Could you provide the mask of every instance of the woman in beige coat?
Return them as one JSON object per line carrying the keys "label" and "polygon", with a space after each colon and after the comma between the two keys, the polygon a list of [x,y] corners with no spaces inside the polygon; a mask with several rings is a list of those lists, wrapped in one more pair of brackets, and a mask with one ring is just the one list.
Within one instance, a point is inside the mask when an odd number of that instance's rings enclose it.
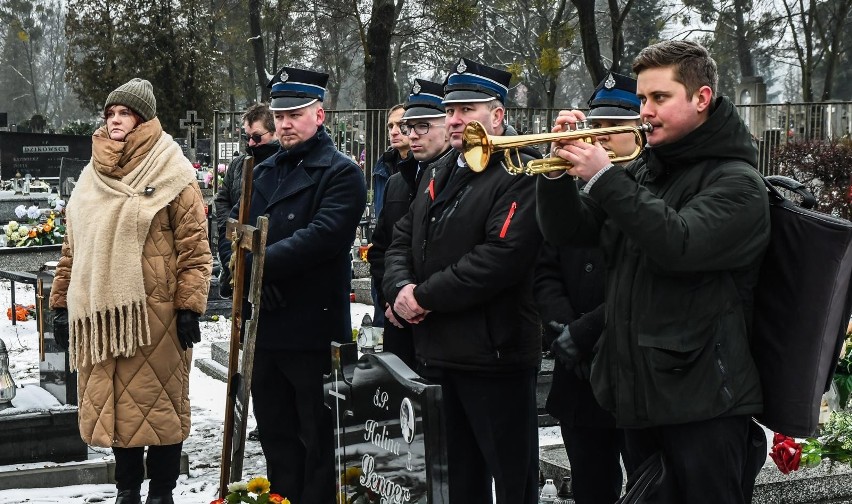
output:
{"label": "woman in beige coat", "polygon": [[156,103],[150,82],[136,78],[112,91],[105,104],[105,124],[93,134],[93,158],[84,169],[67,205],[67,233],[52,289],[50,306],[55,310],[54,333],[58,343],[68,348],[72,369],[78,369],[79,429],[86,444],[112,448],[116,458],[117,504],[139,504],[144,472],[143,451],[148,446],[147,471],[151,480],[146,504],[172,504],[172,490],[176,487],[182,443],[191,430],[188,385],[192,343],[200,341],[198,317],[205,311],[211,268],[211,260],[203,202],[193,168],[171,136],[164,132],[156,115]]}

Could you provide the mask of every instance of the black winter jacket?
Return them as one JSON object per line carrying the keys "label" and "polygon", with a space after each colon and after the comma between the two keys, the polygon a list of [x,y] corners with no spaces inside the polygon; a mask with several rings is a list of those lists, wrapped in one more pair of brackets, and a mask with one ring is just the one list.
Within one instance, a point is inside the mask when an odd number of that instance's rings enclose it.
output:
{"label": "black winter jacket", "polygon": [[762,395],[758,373],[749,349],[754,287],[769,237],[768,197],[763,183],[755,169],[757,154],[748,130],[727,98],[718,98],[706,122],[673,144],[649,148],[626,169],[610,169],[599,178],[587,196],[568,178],[538,181],[538,217],[546,239],[555,244],[599,244],[605,253],[607,266],[606,329],[592,368],[592,384],[599,403],[614,413],[620,427],[642,427],[699,421],[722,416],[759,414],[762,410]]}
{"label": "black winter jacket", "polygon": [[383,284],[386,299],[395,299],[405,283],[416,283],[414,295],[420,305],[430,311],[422,322],[413,326],[415,350],[419,365],[471,370],[502,371],[533,368],[539,363],[541,343],[539,324],[532,297],[533,269],[541,238],[535,222],[534,181],[531,177],[509,175],[502,167],[502,155],[494,155],[488,167],[482,173],[475,173],[466,167],[457,165],[458,154],[454,153],[431,165],[423,176],[408,214],[397,223],[392,244],[385,255],[386,269]]}
{"label": "black winter jacket", "polygon": [[[274,286],[278,291],[279,304],[261,305],[257,336],[257,349],[328,351],[331,341],[351,341],[350,301],[351,281],[351,264],[350,253],[356,230],[366,204],[366,187],[363,174],[357,165],[337,150],[325,130],[321,127],[314,137],[290,150],[282,150],[255,168],[249,222],[253,224],[260,215],[269,215],[269,225],[263,275],[263,287]],[[230,242],[223,240],[219,242],[219,253],[226,264],[231,255]],[[250,271],[252,259],[249,254],[245,267]]]}
{"label": "black winter jacket", "polygon": [[[594,349],[604,329],[604,301],[605,269],[603,252],[596,248],[566,246],[556,247],[546,242],[542,246],[537,263],[534,293],[538,310],[545,329],[544,334],[548,348],[557,335],[549,327],[550,320],[568,325],[571,335],[583,354],[584,363],[590,365],[594,354]],[[569,372],[557,359],[554,366],[553,380],[546,404],[546,411],[559,420],[561,425],[600,428],[612,428],[615,424],[613,416],[598,405],[588,380],[580,379],[574,371]]]}
{"label": "black winter jacket", "polygon": [[244,161],[248,156],[253,155],[255,167],[271,156],[278,152],[280,145],[277,139],[251,148],[251,152],[242,154],[233,159],[226,170],[222,186],[218,190],[214,200],[218,235],[221,240],[224,236],[227,221],[234,206],[238,204],[241,196],[242,184],[242,174]]}

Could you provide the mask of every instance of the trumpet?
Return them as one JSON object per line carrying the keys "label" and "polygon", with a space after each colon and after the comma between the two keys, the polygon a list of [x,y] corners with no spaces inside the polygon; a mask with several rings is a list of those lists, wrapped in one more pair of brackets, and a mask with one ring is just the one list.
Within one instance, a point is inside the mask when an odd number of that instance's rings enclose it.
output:
{"label": "trumpet", "polygon": [[[531,160],[524,164],[520,161],[520,147],[565,140],[580,140],[592,144],[597,137],[631,132],[635,138],[636,147],[631,154],[624,156],[617,156],[610,150],[609,155],[613,164],[634,160],[642,151],[644,142],[642,134],[651,132],[654,128],[649,122],[638,126],[620,126],[600,128],[585,128],[585,122],[578,123],[578,129],[564,132],[506,136],[496,136],[488,134],[481,123],[472,121],[467,124],[463,133],[462,155],[469,168],[475,172],[482,172],[487,166],[491,156],[496,150],[507,150],[503,166],[512,175],[534,175],[557,170],[564,170],[572,167],[571,163],[558,157]],[[516,165],[512,159],[513,155],[517,158],[520,165]]]}

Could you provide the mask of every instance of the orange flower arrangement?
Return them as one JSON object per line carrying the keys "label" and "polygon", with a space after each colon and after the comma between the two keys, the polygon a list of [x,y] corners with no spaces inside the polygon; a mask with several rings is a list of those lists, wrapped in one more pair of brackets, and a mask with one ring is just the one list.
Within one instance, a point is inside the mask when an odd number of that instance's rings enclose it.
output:
{"label": "orange flower arrangement", "polygon": [[[30,319],[31,318],[35,319],[35,305],[31,304],[26,306],[18,304],[14,304],[14,316],[16,321],[20,321],[22,322]],[[7,309],[7,318],[12,321],[13,315],[13,310],[11,307]]]}

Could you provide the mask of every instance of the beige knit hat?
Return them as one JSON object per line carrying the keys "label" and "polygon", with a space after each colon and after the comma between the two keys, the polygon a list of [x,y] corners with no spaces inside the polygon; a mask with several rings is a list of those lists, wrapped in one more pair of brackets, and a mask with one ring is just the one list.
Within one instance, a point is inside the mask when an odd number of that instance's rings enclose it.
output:
{"label": "beige knit hat", "polygon": [[120,86],[110,93],[104,106],[104,110],[111,106],[116,104],[123,105],[131,109],[141,116],[145,122],[153,119],[156,115],[156,101],[151,83],[146,80],[138,78],[133,78],[128,82]]}

